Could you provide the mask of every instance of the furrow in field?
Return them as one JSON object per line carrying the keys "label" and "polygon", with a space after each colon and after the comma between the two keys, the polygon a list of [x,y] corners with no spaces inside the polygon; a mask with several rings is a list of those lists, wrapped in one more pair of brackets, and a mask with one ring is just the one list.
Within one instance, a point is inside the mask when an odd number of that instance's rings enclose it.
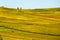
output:
{"label": "furrow in field", "polygon": [[60,36],[60,34],[53,34],[45,33],[33,32],[22,30],[20,30],[16,29],[3,26],[0,26],[1,27],[3,27],[7,29],[11,29],[16,31],[25,32],[35,34],[47,35],[54,36]]}

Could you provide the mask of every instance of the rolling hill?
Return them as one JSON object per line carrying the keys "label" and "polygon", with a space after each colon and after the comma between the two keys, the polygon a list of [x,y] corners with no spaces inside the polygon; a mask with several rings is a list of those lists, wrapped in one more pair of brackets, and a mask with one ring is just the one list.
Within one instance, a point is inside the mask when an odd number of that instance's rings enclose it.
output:
{"label": "rolling hill", "polygon": [[60,40],[60,8],[54,8],[40,9],[18,9],[10,8],[0,7],[0,36],[1,40]]}

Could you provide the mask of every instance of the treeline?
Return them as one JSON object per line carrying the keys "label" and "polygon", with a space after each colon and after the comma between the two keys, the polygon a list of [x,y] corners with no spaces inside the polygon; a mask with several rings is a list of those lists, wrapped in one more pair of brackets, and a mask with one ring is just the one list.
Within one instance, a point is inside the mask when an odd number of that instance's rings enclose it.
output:
{"label": "treeline", "polygon": [[60,11],[60,8],[50,8],[46,9],[34,9],[30,11],[41,12],[43,11],[44,12],[48,11],[46,12],[51,11]]}

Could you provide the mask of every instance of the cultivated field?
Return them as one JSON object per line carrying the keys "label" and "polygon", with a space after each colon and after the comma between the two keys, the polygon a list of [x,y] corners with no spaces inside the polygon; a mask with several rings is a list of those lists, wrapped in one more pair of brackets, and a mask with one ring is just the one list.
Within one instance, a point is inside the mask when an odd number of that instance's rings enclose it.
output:
{"label": "cultivated field", "polygon": [[16,9],[10,8],[0,7],[0,40],[60,40],[60,8],[55,8],[41,9]]}

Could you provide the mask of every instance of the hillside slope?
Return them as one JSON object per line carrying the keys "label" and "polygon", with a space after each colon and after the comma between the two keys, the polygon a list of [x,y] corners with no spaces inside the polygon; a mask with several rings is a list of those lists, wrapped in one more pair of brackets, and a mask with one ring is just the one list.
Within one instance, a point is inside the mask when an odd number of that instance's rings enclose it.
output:
{"label": "hillside slope", "polygon": [[46,9],[23,9],[19,10],[21,9],[16,9],[8,8],[0,7],[0,37],[4,40],[60,40],[60,8],[56,8]]}

